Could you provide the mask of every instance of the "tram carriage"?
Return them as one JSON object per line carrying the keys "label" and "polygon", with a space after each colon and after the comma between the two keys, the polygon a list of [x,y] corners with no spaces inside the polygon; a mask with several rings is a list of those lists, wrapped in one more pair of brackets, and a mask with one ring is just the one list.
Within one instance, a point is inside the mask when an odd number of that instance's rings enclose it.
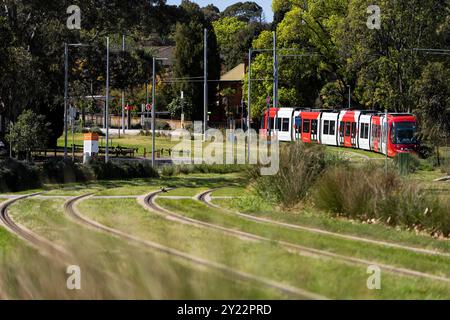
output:
{"label": "tram carriage", "polygon": [[399,153],[415,152],[417,148],[416,133],[416,117],[411,114],[389,113],[388,115],[373,111],[344,110],[340,111],[320,110],[301,110],[290,108],[271,109],[265,112],[262,121],[261,134],[266,135],[270,133],[271,136],[277,135],[280,141],[302,141],[306,143],[315,143],[340,147],[360,149],[385,154],[392,158]]}

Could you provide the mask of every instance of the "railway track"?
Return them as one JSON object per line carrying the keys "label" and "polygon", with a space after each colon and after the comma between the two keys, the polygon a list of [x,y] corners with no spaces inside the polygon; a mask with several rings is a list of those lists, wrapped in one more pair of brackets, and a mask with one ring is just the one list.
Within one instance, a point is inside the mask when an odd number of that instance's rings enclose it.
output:
{"label": "railway track", "polygon": [[21,200],[40,195],[39,192],[35,194],[28,195],[17,197],[5,202],[0,204],[0,220],[6,229],[23,240],[36,249],[42,254],[48,256],[61,262],[67,261],[70,255],[63,249],[54,244],[48,240],[43,238],[24,227],[14,222],[12,218],[8,215],[8,208],[15,203]]}
{"label": "railway track", "polygon": [[256,222],[275,225],[293,229],[305,231],[313,233],[326,235],[349,240],[356,241],[378,245],[388,247],[400,249],[417,253],[439,256],[450,258],[450,253],[446,253],[427,249],[414,247],[383,241],[376,240],[355,236],[348,235],[337,233],[315,228],[307,227],[299,225],[286,223],[266,218],[257,217],[249,214],[240,213],[217,205],[212,202],[211,194],[218,189],[212,189],[198,195],[196,198],[207,205],[212,208],[218,209],[226,213],[241,217]]}
{"label": "railway track", "polygon": [[296,299],[326,300],[327,298],[318,294],[313,293],[300,288],[287,285],[265,278],[257,276],[233,269],[224,265],[190,255],[172,248],[165,246],[155,242],[144,240],[126,233],[119,230],[108,227],[90,219],[82,215],[76,208],[76,204],[93,196],[89,194],[77,197],[65,202],[64,209],[67,215],[82,224],[88,227],[143,246],[149,249],[180,259],[187,261],[195,265],[204,267],[221,272],[233,279],[238,279],[242,281],[248,281],[274,289]]}
{"label": "railway track", "polygon": [[148,194],[144,199],[144,205],[153,211],[170,219],[186,224],[219,231],[227,235],[254,241],[269,243],[275,243],[290,252],[294,252],[300,255],[310,257],[331,259],[345,263],[355,265],[366,266],[376,265],[386,271],[406,276],[410,276],[422,278],[426,278],[432,280],[450,283],[450,279],[445,277],[426,273],[409,269],[397,267],[380,263],[375,261],[371,261],[342,255],[326,251],[303,246],[279,240],[275,240],[250,233],[224,227],[194,219],[186,217],[182,215],[163,208],[157,204],[155,200],[162,191],[161,191]]}

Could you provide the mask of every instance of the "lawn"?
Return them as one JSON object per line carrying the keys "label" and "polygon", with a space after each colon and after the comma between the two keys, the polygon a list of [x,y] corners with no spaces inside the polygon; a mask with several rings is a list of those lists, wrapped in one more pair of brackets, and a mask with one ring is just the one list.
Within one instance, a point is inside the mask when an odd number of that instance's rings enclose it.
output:
{"label": "lawn", "polygon": [[[252,283],[231,280],[222,274],[164,254],[145,249],[109,235],[86,228],[66,217],[63,212],[63,200],[44,200],[32,199],[22,201],[11,208],[11,214],[16,221],[53,242],[63,247],[71,253],[71,263],[81,266],[83,281],[83,291],[71,292],[64,288],[65,284],[63,271],[49,273],[47,269],[39,270],[40,265],[32,264],[23,264],[16,272],[25,278],[20,280],[27,284],[27,290],[33,293],[36,298],[124,299],[229,299],[237,297],[262,299],[273,298],[277,299],[285,297],[271,289],[259,287]],[[39,286],[28,283],[27,271],[32,268],[42,273],[42,278]],[[7,260],[2,262],[2,270],[11,268]],[[0,279],[12,277],[9,271],[6,275],[2,272]],[[7,293],[14,298],[24,298],[13,293]],[[7,292],[10,287],[6,286]]]}
{"label": "lawn", "polygon": [[[28,292],[38,298],[84,299],[89,298],[209,298],[284,298],[280,293],[258,285],[232,281],[217,273],[128,243],[120,239],[85,228],[67,218],[63,212],[64,199],[42,199],[34,198],[20,201],[11,208],[10,212],[16,221],[71,252],[75,264],[81,265],[89,282],[83,292],[74,293],[46,284],[64,281],[64,269],[38,254],[21,254],[18,245],[30,251],[21,241],[11,242],[0,233],[0,247],[10,247],[6,252],[19,252],[15,259],[3,259],[0,269],[8,271],[0,276],[0,288],[5,288],[1,281],[9,281],[7,296],[17,298],[24,298]],[[382,275],[382,290],[371,291],[366,288],[366,267],[329,258],[302,256],[287,250],[275,242],[255,242],[223,234],[217,230],[201,228],[168,220],[141,207],[135,199],[92,199],[80,203],[79,208],[84,215],[112,228],[245,272],[307,290],[331,298],[356,299],[450,299],[450,284],[439,281],[395,274],[385,270]],[[238,174],[195,174],[193,175],[117,181],[101,181],[84,184],[59,185],[44,186],[45,195],[75,196],[90,193],[100,196],[140,196],[164,187],[178,188],[162,196],[193,196],[207,190],[224,187],[213,192],[213,196],[234,198],[213,200],[215,204],[271,219],[346,234],[442,251],[450,252],[449,242],[379,225],[369,225],[343,219],[332,219],[307,207],[289,211],[279,210],[252,196],[245,186],[247,181]],[[434,256],[316,233],[252,221],[211,208],[193,199],[160,199],[156,201],[162,206],[185,216],[224,227],[337,254],[415,270],[434,275],[450,277],[449,258]],[[28,279],[34,264],[27,259],[37,259],[36,268],[47,274],[41,279]],[[15,277],[13,269],[25,279],[24,283],[11,283],[10,279]],[[431,175],[421,179],[429,184]]]}
{"label": "lawn", "polygon": [[[319,259],[302,256],[287,251],[273,243],[262,243],[244,240],[212,230],[201,228],[167,220],[140,207],[134,199],[122,200],[110,199],[106,200],[92,199],[80,203],[79,208],[85,215],[106,225],[146,239],[169,245],[177,249],[228,265],[234,268],[292,285],[333,298],[399,298],[424,297],[425,291],[427,298],[437,293],[437,297],[444,298],[450,294],[449,285],[427,280],[407,277],[384,273],[384,290],[376,292],[365,289],[366,271],[363,266],[356,266],[328,259]],[[194,200],[173,200],[162,199],[158,201],[171,208],[171,204],[186,214],[187,211],[200,215],[210,216],[214,213],[202,207],[200,212]],[[430,260],[422,263],[431,265],[442,263]],[[353,243],[353,248],[356,252],[360,245]],[[273,233],[273,229],[269,227],[267,233]],[[392,250],[384,254],[393,254]]]}

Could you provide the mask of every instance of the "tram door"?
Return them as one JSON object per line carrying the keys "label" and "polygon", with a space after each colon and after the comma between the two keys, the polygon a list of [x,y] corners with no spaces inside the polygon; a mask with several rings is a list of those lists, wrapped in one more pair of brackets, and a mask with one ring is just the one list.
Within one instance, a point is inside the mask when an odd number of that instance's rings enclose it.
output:
{"label": "tram door", "polygon": [[341,121],[339,127],[339,145],[344,145],[345,141],[345,124],[346,126],[345,122]]}
{"label": "tram door", "polygon": [[314,142],[318,141],[318,120],[312,120],[311,123],[311,141]]}
{"label": "tram door", "polygon": [[381,151],[383,154],[387,154],[388,134],[388,123],[386,118],[384,116],[382,119],[382,130],[381,147]]}
{"label": "tram door", "polygon": [[352,147],[356,147],[357,145],[357,124],[356,122],[352,122],[351,137],[351,141]]}
{"label": "tram door", "polygon": [[299,141],[297,140],[301,140],[302,124],[302,120],[301,116],[297,116],[296,118],[295,116],[295,135],[294,140]]}

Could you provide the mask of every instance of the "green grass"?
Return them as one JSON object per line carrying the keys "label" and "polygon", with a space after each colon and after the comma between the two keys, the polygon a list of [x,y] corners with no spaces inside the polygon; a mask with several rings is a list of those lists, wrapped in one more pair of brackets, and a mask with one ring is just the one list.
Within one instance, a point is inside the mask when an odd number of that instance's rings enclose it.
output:
{"label": "green grass", "polygon": [[[121,136],[120,140],[117,135],[112,138],[112,143],[111,147],[116,147],[135,148],[139,149],[138,152],[139,157],[144,155],[144,148],[146,148],[148,157],[149,151],[151,154],[152,142],[152,136],[143,136],[139,135],[135,136],[131,135]],[[170,138],[164,137],[156,137],[156,142],[155,147],[158,149],[170,149],[174,147],[178,142],[172,142]],[[84,141],[83,134],[74,134],[74,143],[77,145],[83,145]],[[64,137],[60,137],[58,141],[58,147],[64,147]],[[104,137],[100,137],[99,146],[106,146],[106,141]],[[72,144],[72,136],[70,132],[69,134],[68,142],[70,147]]]}
{"label": "green grass", "polygon": [[343,255],[365,259],[371,261],[393,265],[399,267],[410,268],[419,271],[426,272],[437,275],[450,276],[449,258],[425,255],[406,251],[402,249],[390,248],[368,243],[362,243],[326,235],[312,233],[300,230],[295,230],[269,224],[264,224],[252,221],[233,215],[229,215],[217,209],[210,208],[203,204],[192,200],[182,200],[176,201],[165,199],[158,199],[158,203],[171,210],[177,212],[194,219],[211,223],[229,228],[263,236],[275,240],[281,240],[300,245],[302,245]]}
{"label": "green grass", "polygon": [[243,187],[225,187],[214,191],[211,195],[213,197],[241,197],[246,194],[246,189]]}
{"label": "green grass", "polygon": [[[302,256],[287,251],[275,244],[247,241],[223,234],[216,231],[183,224],[167,220],[142,208],[133,200],[128,199],[123,201],[109,200],[103,201],[93,199],[80,203],[80,211],[103,224],[143,238],[172,246],[177,249],[228,265],[235,268],[309,290],[333,298],[385,299],[418,298],[428,298],[432,297],[445,298],[450,295],[449,285],[426,280],[383,273],[383,291],[371,291],[366,289],[366,268],[329,260],[316,259]],[[188,201],[160,200],[163,204],[172,203],[181,210],[192,210],[198,213],[198,208]],[[201,208],[208,216],[212,213]]]}
{"label": "green grass", "polygon": [[213,199],[213,203],[222,207],[252,215],[281,222],[308,227],[321,229],[327,231],[368,238],[368,239],[391,242],[406,245],[450,253],[450,240],[438,240],[426,235],[419,235],[407,230],[403,230],[399,228],[394,228],[380,224],[364,224],[360,222],[343,218],[342,219],[329,217],[326,213],[319,212],[313,208],[307,207],[285,211],[273,208],[258,197],[251,196],[247,196],[241,199]]}
{"label": "green grass", "polygon": [[[228,299],[239,297],[246,299],[253,298],[257,299],[280,298],[285,296],[266,288],[263,289],[254,284],[231,281],[222,274],[203,267],[197,267],[185,261],[129,244],[125,241],[81,226],[64,216],[62,210],[63,200],[38,200],[34,199],[22,201],[11,208],[11,213],[15,220],[55,243],[64,247],[72,253],[71,261],[81,267],[83,290],[76,292],[70,292],[64,288],[65,282],[58,275],[66,276],[61,272],[54,274],[48,274],[48,270],[38,270],[43,273],[43,278],[50,277],[44,287],[29,286],[28,290],[33,290],[37,298],[118,299]],[[22,265],[17,272],[26,277],[27,269],[39,267],[30,263]],[[2,270],[9,268],[8,261],[2,263]]]}
{"label": "green grass", "polygon": [[352,160],[358,160],[359,157],[362,161],[368,158],[371,159],[376,159],[381,160],[386,159],[384,155],[373,152],[358,149],[346,148],[329,146],[325,146],[325,150],[331,154],[338,155],[344,158],[352,158]]}

